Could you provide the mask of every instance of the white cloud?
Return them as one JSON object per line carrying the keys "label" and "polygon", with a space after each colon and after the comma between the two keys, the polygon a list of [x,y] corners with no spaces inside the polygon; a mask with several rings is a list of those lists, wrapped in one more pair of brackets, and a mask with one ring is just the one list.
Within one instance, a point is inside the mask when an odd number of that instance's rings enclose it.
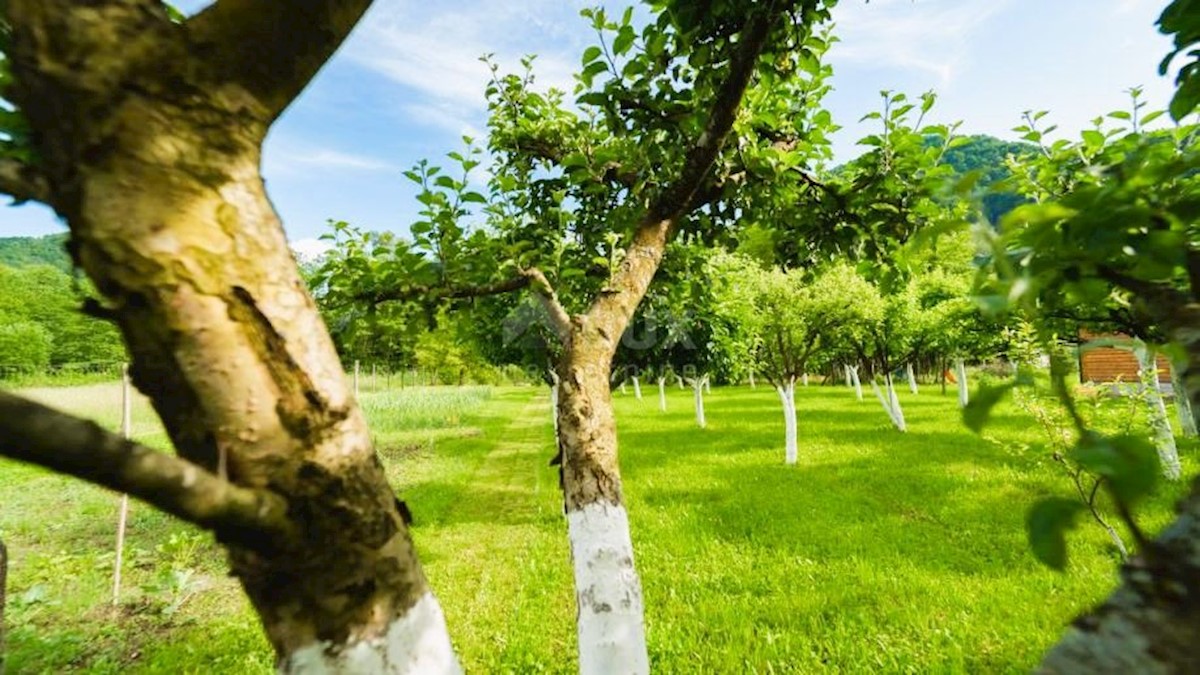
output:
{"label": "white cloud", "polygon": [[941,88],[947,86],[965,67],[973,34],[992,17],[1007,7],[1011,0],[877,0],[869,4],[849,2],[839,4],[833,14],[836,25],[835,33],[840,41],[831,49],[830,60],[834,63],[850,63],[902,70],[914,70],[929,73],[936,77]]}
{"label": "white cloud", "polygon": [[310,172],[315,169],[345,171],[390,172],[398,171],[398,167],[393,163],[377,158],[301,143],[292,143],[285,141],[280,144],[269,144],[265,156],[264,163],[272,175],[293,174],[300,172]]}
{"label": "white cloud", "polygon": [[325,253],[334,247],[327,242],[316,238],[306,238],[288,243],[296,258],[301,262],[312,262],[317,260]]}
{"label": "white cloud", "polygon": [[501,3],[478,0],[438,3],[388,0],[377,2],[347,46],[347,58],[411,90],[413,96],[404,104],[405,112],[414,113],[425,124],[458,132],[481,125],[486,112],[485,89],[491,73],[479,57],[492,53],[504,73],[517,71],[521,57],[536,52],[535,71],[540,88],[555,87],[570,92],[581,43],[589,29],[578,16],[580,0],[517,0]]}

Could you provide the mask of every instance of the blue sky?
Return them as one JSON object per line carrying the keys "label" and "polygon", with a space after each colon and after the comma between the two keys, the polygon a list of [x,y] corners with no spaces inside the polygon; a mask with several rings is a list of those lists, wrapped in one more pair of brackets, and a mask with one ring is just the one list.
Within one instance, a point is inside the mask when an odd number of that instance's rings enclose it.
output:
{"label": "blue sky", "polygon": [[[492,52],[503,65],[516,69],[521,55],[537,52],[539,82],[569,90],[578,57],[593,35],[577,10],[597,3],[577,0],[425,0],[379,0],[331,62],[274,127],[265,147],[263,174],[293,242],[315,238],[324,231],[327,218],[346,220],[369,229],[404,231],[416,215],[414,191],[400,173],[424,157],[437,162],[447,152],[460,147],[463,133],[481,138],[485,117],[483,90],[488,74],[478,56]],[[877,106],[882,88],[917,94],[932,88],[940,94],[935,116],[941,121],[963,120],[963,131],[1008,137],[1025,109],[1048,109],[1063,134],[1075,134],[1095,116],[1127,105],[1126,89],[1142,84],[1151,107],[1164,108],[1171,92],[1170,82],[1155,70],[1169,43],[1152,25],[1167,0],[872,0],[843,0],[834,12],[840,41],[830,53],[835,90],[825,102],[844,129],[835,140],[839,160],[855,155],[854,141],[868,131],[855,121]],[[50,211],[41,206],[0,207],[0,236],[47,234],[64,230]],[[175,3],[186,11],[197,11],[209,2],[190,0]],[[628,3],[604,2],[616,10]]]}

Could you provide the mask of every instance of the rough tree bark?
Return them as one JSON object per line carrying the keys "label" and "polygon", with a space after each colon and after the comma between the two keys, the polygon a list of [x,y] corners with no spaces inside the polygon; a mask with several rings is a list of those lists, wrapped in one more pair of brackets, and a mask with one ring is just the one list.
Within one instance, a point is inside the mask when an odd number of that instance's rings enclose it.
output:
{"label": "rough tree bark", "polygon": [[[150,398],[177,451],[178,458],[154,454],[85,426],[54,427],[50,412],[35,407],[22,419],[0,413],[0,452],[66,470],[133,495],[211,528],[228,552],[229,564],[255,607],[284,672],[456,672],[458,668],[441,615],[328,335],[299,275],[259,173],[261,144],[271,123],[306,85],[366,10],[371,0],[276,1],[223,0],[181,24],[172,23],[158,0],[8,0],[15,99],[33,128],[38,165],[22,169],[70,228],[70,251],[104,298],[99,313],[117,322],[131,355],[133,382]],[[264,504],[262,522],[224,517],[239,497]],[[100,467],[86,457],[88,446],[105,449],[123,470]],[[213,474],[220,455],[228,457],[228,481]],[[63,466],[62,448],[72,444],[77,465]],[[12,440],[20,432],[39,443],[18,449]],[[7,399],[8,411],[28,404]]]}

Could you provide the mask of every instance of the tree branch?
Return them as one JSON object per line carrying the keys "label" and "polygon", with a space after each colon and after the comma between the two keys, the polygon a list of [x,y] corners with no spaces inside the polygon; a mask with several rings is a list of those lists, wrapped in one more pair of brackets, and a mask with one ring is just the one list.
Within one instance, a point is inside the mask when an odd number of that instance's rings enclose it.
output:
{"label": "tree branch", "polygon": [[678,177],[651,201],[633,236],[624,258],[605,289],[588,311],[602,333],[607,334],[615,351],[615,341],[623,332],[658,268],[667,244],[680,218],[693,200],[710,170],[731,130],[744,94],[756,69],[759,57],[765,47],[772,27],[781,13],[778,1],[771,1],[768,7],[754,12],[741,33],[725,79],[718,89],[704,130],[686,154]]}
{"label": "tree branch", "polygon": [[223,75],[241,83],[267,107],[272,119],[280,114],[299,94],[341,44],[371,4],[373,0],[223,0],[214,3],[188,21],[187,25],[197,56],[219,69]]}
{"label": "tree branch", "polygon": [[123,438],[87,421],[5,392],[0,392],[0,455],[35,464],[131,495],[159,509],[213,531],[224,540],[257,549],[269,548],[291,538],[293,528],[286,517],[287,502],[276,493],[237,486],[183,459],[156,451]]}
{"label": "tree branch", "polygon": [[1134,294],[1144,301],[1148,302],[1150,307],[1166,307],[1181,306],[1188,303],[1189,297],[1184,293],[1166,284],[1143,280],[1127,275],[1112,268],[1102,265],[1097,268],[1101,278]]}
{"label": "tree branch", "polygon": [[41,174],[33,167],[25,163],[12,159],[0,158],[0,193],[12,196],[14,200],[14,205],[20,204],[30,201],[49,203],[50,197],[49,184]]}
{"label": "tree branch", "polygon": [[718,90],[704,130],[686,154],[679,177],[655,199],[648,210],[647,221],[651,223],[677,218],[688,204],[717,157],[733,125],[744,94],[756,69],[757,62],[779,13],[778,2],[772,2],[769,7],[753,14],[740,34],[737,49],[730,63],[728,75]]}
{"label": "tree branch", "polygon": [[546,277],[539,269],[533,268],[522,271],[523,275],[528,281],[530,288],[538,297],[549,314],[555,332],[561,341],[565,341],[571,331],[571,320],[569,315],[561,304],[556,293]]}

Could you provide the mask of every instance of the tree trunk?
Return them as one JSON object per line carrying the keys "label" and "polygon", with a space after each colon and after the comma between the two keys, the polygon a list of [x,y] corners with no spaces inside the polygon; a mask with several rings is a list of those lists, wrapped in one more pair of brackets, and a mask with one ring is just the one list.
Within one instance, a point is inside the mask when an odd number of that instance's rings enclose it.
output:
{"label": "tree trunk", "polygon": [[628,518],[624,504],[617,459],[617,436],[609,384],[610,352],[603,336],[576,326],[559,372],[562,387],[558,410],[560,434],[561,475],[576,590],[579,668],[582,675],[599,675],[605,673],[649,673],[649,667],[644,626],[642,592],[634,561]]}
{"label": "tree trunk", "polygon": [[755,375],[753,371],[749,371],[749,382],[751,389],[756,389]]}
{"label": "tree trunk", "polygon": [[171,22],[158,1],[104,0],[80,4],[63,0],[10,0],[15,97],[36,133],[39,166],[50,187],[49,202],[71,227],[71,252],[105,299],[105,311],[118,324],[132,358],[132,381],[150,399],[179,455],[202,471],[215,472],[221,454],[228,456],[228,480],[240,487],[275,493],[286,501],[290,535],[270,537],[254,531],[216,529],[232,568],[258,613],[283,672],[350,671],[446,673],[458,670],[440,609],[434,599],[332,342],[305,288],[259,174],[261,143],[271,123],[348,32],[369,2],[215,4],[181,27]]}
{"label": "tree trunk", "polygon": [[795,384],[794,377],[776,387],[782,404],[785,423],[785,463],[790,465],[796,463],[798,458],[797,437],[797,419],[794,400]]}
{"label": "tree trunk", "polygon": [[912,363],[906,364],[906,373],[907,379],[911,393],[915,395],[919,393],[918,385],[916,379],[914,367]]}
{"label": "tree trunk", "polygon": [[1175,358],[1171,358],[1171,379],[1176,409],[1182,435],[1187,438],[1194,438],[1198,437],[1196,420],[1194,416],[1182,376],[1182,372],[1186,367],[1186,361]]}
{"label": "tree trunk", "polygon": [[642,393],[640,385],[640,379],[638,376],[634,376],[631,378],[633,384],[635,399],[642,400]]}
{"label": "tree trunk", "polygon": [[693,380],[692,384],[694,401],[695,417],[697,426],[701,428],[706,428],[706,420],[704,408],[703,393],[703,378],[698,377]]}
{"label": "tree trunk", "polygon": [[665,390],[665,377],[661,376],[657,379],[660,412],[667,412],[667,402]]}
{"label": "tree trunk", "polygon": [[802,386],[807,387],[809,386],[809,380],[808,373],[806,373],[808,372],[802,373]]}
{"label": "tree trunk", "polygon": [[895,421],[897,429],[902,432],[906,432],[906,423],[898,396],[892,378],[891,373],[887,373],[885,376],[886,387],[891,409],[895,417]]}
{"label": "tree trunk", "polygon": [[553,429],[556,446],[559,440],[559,424],[558,413],[560,397],[560,379],[556,372],[551,371],[550,376],[552,383],[550,389],[551,409],[550,409],[553,425]]}
{"label": "tree trunk", "polygon": [[858,375],[858,366],[851,366],[853,367],[848,367],[849,375],[852,380],[852,384],[857,400],[861,403],[864,399],[861,382]]}
{"label": "tree trunk", "polygon": [[956,359],[956,369],[958,397],[960,406],[965,408],[969,402],[969,389],[965,364],[963,359]]}
{"label": "tree trunk", "polygon": [[1181,468],[1174,436],[1170,425],[1168,416],[1159,387],[1159,375],[1154,350],[1144,343],[1139,343],[1133,348],[1139,364],[1139,376],[1142,387],[1142,395],[1147,405],[1149,422],[1154,434],[1155,444],[1159,457],[1163,475],[1171,481],[1180,480]]}

